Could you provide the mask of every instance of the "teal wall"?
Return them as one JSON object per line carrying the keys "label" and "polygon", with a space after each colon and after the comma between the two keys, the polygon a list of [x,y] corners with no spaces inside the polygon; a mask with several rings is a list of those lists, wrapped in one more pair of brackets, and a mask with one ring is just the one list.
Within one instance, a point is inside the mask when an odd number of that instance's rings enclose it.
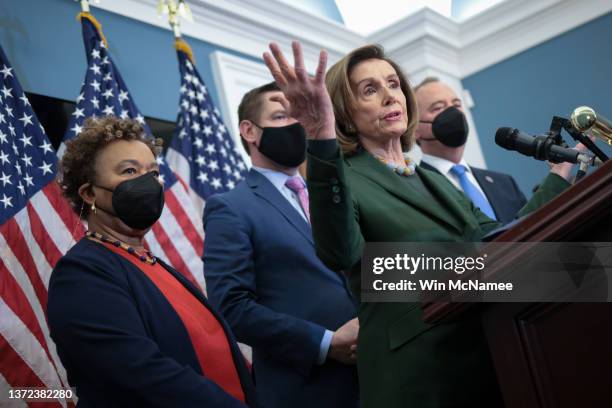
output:
{"label": "teal wall", "polygon": [[[608,118],[612,118],[612,49],[612,12],[594,20],[463,79],[463,86],[470,91],[475,103],[472,112],[487,165],[490,169],[513,174],[524,192],[529,194],[533,186],[541,180],[548,170],[547,165],[514,152],[504,150],[495,145],[494,136],[497,128],[505,126],[513,127],[532,134],[547,132],[553,115],[568,117],[574,108],[583,105],[591,106]],[[612,155],[612,150],[601,142],[597,143],[607,154]],[[572,139],[564,133],[566,142],[570,143]]]}
{"label": "teal wall", "polygon": [[[0,5],[0,43],[11,62],[25,91],[72,101],[76,98],[85,75],[86,64],[80,24],[75,18],[80,10],[79,4],[73,0],[1,0]],[[170,31],[98,9],[92,7],[92,13],[102,25],[113,58],[138,106],[145,116],[174,121],[178,107],[180,83],[177,58],[173,45],[173,37]],[[186,38],[193,50],[198,68],[215,102],[219,101],[217,90],[212,77],[210,53],[220,50],[253,60],[257,59],[201,41]]]}

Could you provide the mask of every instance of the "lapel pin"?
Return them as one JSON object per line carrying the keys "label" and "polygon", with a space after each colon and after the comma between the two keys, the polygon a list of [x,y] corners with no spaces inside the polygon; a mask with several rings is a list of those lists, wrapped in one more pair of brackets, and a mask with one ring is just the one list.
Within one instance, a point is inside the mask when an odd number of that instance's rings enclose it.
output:
{"label": "lapel pin", "polygon": [[486,177],[485,175],[485,181],[486,179],[489,183],[493,183],[494,182],[493,178],[487,175]]}

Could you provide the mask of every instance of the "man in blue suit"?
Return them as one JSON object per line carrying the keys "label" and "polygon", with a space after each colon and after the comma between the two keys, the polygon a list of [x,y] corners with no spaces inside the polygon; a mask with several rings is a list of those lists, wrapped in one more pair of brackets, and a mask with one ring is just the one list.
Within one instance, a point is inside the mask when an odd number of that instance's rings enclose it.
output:
{"label": "man in blue suit", "polygon": [[308,194],[297,168],[304,162],[306,147],[304,130],[296,120],[288,116],[280,101],[284,97],[275,84],[271,83],[255,89],[245,95],[239,107],[240,132],[243,144],[251,158],[253,166],[246,178],[230,192],[213,196],[207,202],[204,214],[206,238],[204,254],[205,275],[209,299],[223,314],[239,341],[252,347],[254,377],[260,402],[265,408],[358,407],[358,384],[355,364],[358,327],[355,303],[344,276],[325,267],[316,255],[309,221]]}
{"label": "man in blue suit", "polygon": [[429,170],[436,171],[445,176],[451,184],[463,192],[489,217],[505,223],[512,221],[527,201],[512,176],[502,173],[469,166],[463,157],[468,134],[468,126],[464,114],[461,100],[450,87],[434,77],[429,77],[415,88],[420,118],[420,123],[416,131],[417,142],[423,153],[420,166]]}

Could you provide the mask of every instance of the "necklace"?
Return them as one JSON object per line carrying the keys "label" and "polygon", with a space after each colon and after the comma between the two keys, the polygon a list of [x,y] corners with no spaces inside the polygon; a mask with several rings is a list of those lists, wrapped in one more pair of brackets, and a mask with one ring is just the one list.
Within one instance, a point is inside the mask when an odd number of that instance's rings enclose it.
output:
{"label": "necklace", "polygon": [[121,248],[128,252],[130,254],[136,257],[141,261],[152,265],[157,262],[157,258],[152,254],[148,251],[144,254],[138,252],[131,246],[119,240],[114,240],[107,237],[103,235],[93,231],[87,231],[86,234],[88,238],[111,244],[116,247]]}
{"label": "necklace", "polygon": [[403,153],[405,165],[399,165],[392,163],[378,155],[374,155],[375,159],[376,158],[394,172],[402,176],[406,177],[415,174],[416,163],[410,158],[408,153]]}

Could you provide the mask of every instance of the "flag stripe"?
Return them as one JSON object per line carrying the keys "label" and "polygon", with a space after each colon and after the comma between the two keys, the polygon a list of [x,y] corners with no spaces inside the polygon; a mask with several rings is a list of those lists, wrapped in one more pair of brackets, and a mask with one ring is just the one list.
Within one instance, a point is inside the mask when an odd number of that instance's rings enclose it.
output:
{"label": "flag stripe", "polygon": [[[3,350],[2,357],[2,364],[0,364],[0,374],[5,377],[13,389],[23,387],[30,387],[54,389],[59,389],[60,386],[46,384],[39,378],[37,374],[27,363],[12,345],[7,340],[1,333],[0,336],[0,350]],[[66,407],[65,403],[63,404],[58,401],[50,402],[36,402],[30,401],[26,405],[31,408],[56,407]],[[0,309],[2,308],[0,298]]]}
{"label": "flag stripe", "polygon": [[[4,248],[1,260],[0,258],[0,284],[2,284],[2,298],[6,298],[11,299],[11,296],[16,296],[16,303],[25,306],[14,309],[19,316],[23,313],[22,319],[27,327],[31,330],[34,335],[38,334],[36,330],[40,330],[44,339],[37,337],[38,339],[45,348],[46,353],[51,356],[53,364],[56,368],[62,384],[66,385],[68,384],[66,372],[57,354],[55,345],[51,339],[47,324],[45,308],[47,303],[41,304],[36,296],[34,288],[26,272],[6,243],[4,236],[0,233],[0,248]],[[36,321],[29,319],[28,311],[32,312]],[[12,283],[13,281],[17,288],[13,288]]]}
{"label": "flag stripe", "polygon": [[[63,222],[67,231],[72,235],[75,241],[77,241],[84,236],[85,232],[84,226],[78,216],[74,212],[62,195],[60,188],[56,183],[50,183],[42,190],[55,212]],[[61,236],[61,242],[69,243],[71,240],[66,239],[64,236]],[[62,248],[58,245],[61,250],[65,251],[69,248]],[[55,217],[51,217],[51,219],[55,219]]]}
{"label": "flag stripe", "polygon": [[178,202],[181,203],[185,213],[197,232],[199,241],[203,242],[203,235],[204,237],[202,220],[203,212],[198,210],[195,206],[189,205],[190,197],[191,193],[198,195],[194,192],[191,192],[188,187],[186,187],[181,183],[175,183],[175,185],[170,189],[174,194]]}
{"label": "flag stripe", "polygon": [[[203,290],[202,264],[201,257],[196,251],[192,245],[182,245],[180,252],[176,250],[176,255],[179,259],[173,259],[172,262],[181,262],[180,270],[185,275],[189,277],[192,282],[197,282],[197,285]],[[172,243],[172,246],[164,245],[166,238],[161,238],[161,242],[167,255],[171,257],[174,256],[175,242],[185,242],[186,238],[184,232],[174,216],[167,216],[160,219],[157,225],[161,225],[162,232],[166,234],[168,243]],[[170,206],[166,205],[164,212],[170,215],[171,213]]]}
{"label": "flag stripe", "polygon": [[[62,255],[56,246],[53,240],[48,233],[40,218],[32,205],[32,199],[27,205],[27,209],[30,222],[32,235],[46,259],[49,265],[54,265],[58,262]],[[58,230],[55,228],[50,228],[54,232]],[[52,271],[49,266],[49,271]]]}
{"label": "flag stripe", "polygon": [[[15,260],[21,265],[33,287],[39,302],[42,306],[47,304],[47,291],[46,284],[42,281],[37,268],[33,260],[27,244],[15,219],[11,219],[0,227],[0,234],[4,237],[5,241],[15,257]],[[10,270],[13,265],[9,264],[8,267]]]}
{"label": "flag stripe", "polygon": [[[0,368],[0,374],[6,378],[13,388],[24,387],[44,387],[46,386],[15,350],[12,346],[4,337],[0,332],[0,350],[3,350],[2,354]],[[0,304],[2,303],[2,299],[0,299]]]}
{"label": "flag stripe", "polygon": [[23,324],[27,327],[32,334],[41,344],[48,355],[48,350],[42,330],[36,315],[27,297],[15,279],[10,273],[2,261],[0,261],[0,297],[6,304],[9,309],[16,315],[18,315]]}
{"label": "flag stripe", "polygon": [[161,224],[161,218],[160,221],[155,224],[152,229],[165,254],[173,267],[182,272],[185,277],[197,286],[200,286],[195,279],[186,266],[182,258],[179,254],[176,248]]}
{"label": "flag stripe", "polygon": [[203,241],[199,235],[183,207],[174,194],[173,190],[169,190],[167,194],[165,194],[167,207],[173,215],[178,224],[198,257],[202,257]]}
{"label": "flag stripe", "polygon": [[[43,284],[45,289],[45,296],[48,289],[48,283],[52,269],[50,265],[47,261],[33,234],[32,225],[28,213],[26,204],[26,208],[16,214],[14,218],[19,228],[24,242],[26,246],[31,259],[35,266],[35,270],[40,280]],[[40,303],[46,306],[46,296],[45,301]]]}
{"label": "flag stripe", "polygon": [[9,392],[13,387],[8,383],[7,379],[3,376],[0,371],[0,406],[6,408],[23,408],[28,406],[23,400],[19,399],[9,399]]}
{"label": "flag stripe", "polygon": [[170,263],[166,256],[164,251],[158,241],[153,231],[151,230],[144,236],[145,243],[145,247],[153,254],[158,257],[162,258],[165,262]]}
{"label": "flag stripe", "polygon": [[3,299],[0,299],[0,313],[3,317],[3,321],[0,325],[0,349],[5,350],[2,354],[3,362],[0,366],[3,375],[15,386],[47,387],[56,389],[62,387],[57,373],[42,349],[40,344],[28,329],[21,321],[7,306]]}
{"label": "flag stripe", "polygon": [[185,157],[175,149],[171,145],[168,149],[166,153],[166,159],[168,163],[171,163],[173,171],[176,173],[180,181],[184,184],[188,185],[191,180],[190,171],[190,167],[189,163]]}

